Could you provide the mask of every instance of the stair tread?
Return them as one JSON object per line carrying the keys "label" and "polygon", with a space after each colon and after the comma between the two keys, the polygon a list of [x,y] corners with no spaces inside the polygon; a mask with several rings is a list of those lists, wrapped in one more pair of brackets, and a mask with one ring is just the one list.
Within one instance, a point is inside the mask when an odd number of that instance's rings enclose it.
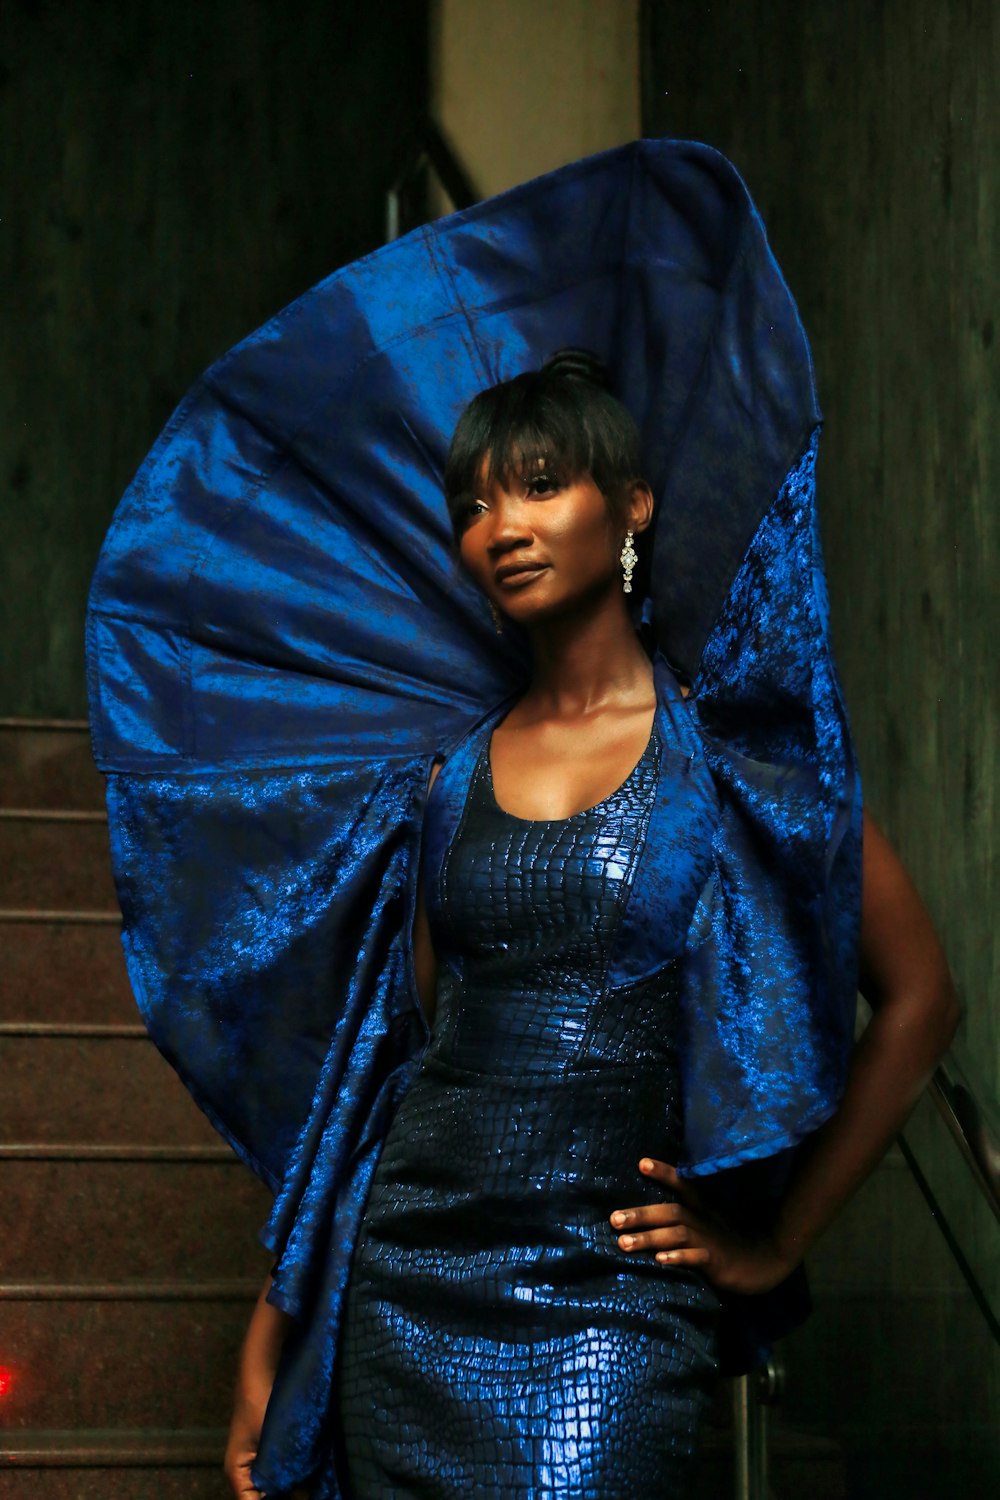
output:
{"label": "stair tread", "polygon": [[10,1283],[173,1281],[182,1267],[185,1278],[211,1282],[234,1276],[264,1278],[259,1230],[271,1214],[273,1193],[220,1142],[222,1155],[208,1160],[94,1159],[0,1161],[4,1202],[3,1280]]}
{"label": "stair tread", "polygon": [[121,923],[121,913],[119,909],[65,906],[55,907],[12,906],[14,907],[0,907],[0,920],[15,926],[19,923]]}
{"label": "stair tread", "polygon": [[3,1400],[6,1443],[21,1442],[24,1434],[45,1430],[94,1429],[189,1429],[199,1425],[224,1426],[229,1418],[233,1378],[251,1310],[250,1298],[182,1301],[3,1301],[3,1362],[11,1374]]}
{"label": "stair tread", "polygon": [[[112,874],[108,827],[106,821],[86,820],[61,821],[36,816],[35,820],[0,818],[0,907],[10,910],[23,908],[60,909],[84,908],[117,911],[118,906]],[[4,807],[12,807],[5,798]]]}
{"label": "stair tread", "polygon": [[140,1019],[126,969],[119,921],[52,923],[11,922],[0,934],[4,949],[4,963],[0,968],[0,1019],[14,1022],[27,1016],[52,1022],[134,1022]]}
{"label": "stair tread", "polygon": [[138,1145],[130,1142],[89,1142],[55,1140],[44,1142],[21,1140],[0,1143],[0,1160],[33,1161],[162,1162],[186,1162],[237,1163],[238,1159],[230,1147],[223,1142],[159,1144]]}
{"label": "stair tread", "polygon": [[220,1463],[225,1449],[227,1434],[224,1428],[155,1429],[151,1428],[93,1428],[89,1429],[31,1429],[5,1433],[0,1440],[0,1462],[5,1466],[115,1467],[136,1464],[140,1466],[172,1464],[182,1466]]}
{"label": "stair tread", "polygon": [[[214,1145],[219,1139],[215,1130],[193,1101],[177,1075],[145,1037],[104,1038],[90,1037],[42,1038],[23,1036],[4,1038],[4,1069],[8,1090],[0,1136],[4,1142],[57,1143],[79,1141],[108,1144],[126,1140],[137,1145]],[[52,1090],[52,1077],[61,1079],[59,1090]]]}
{"label": "stair tread", "polygon": [[0,1281],[0,1301],[133,1301],[152,1300],[161,1301],[236,1300],[255,1299],[260,1289],[260,1277],[224,1277],[178,1279],[156,1278],[136,1278],[112,1281],[51,1281],[42,1280]]}
{"label": "stair tread", "polygon": [[86,721],[0,719],[0,804],[11,806],[25,805],[44,807],[99,808],[105,805],[105,779],[93,761],[89,729]]}

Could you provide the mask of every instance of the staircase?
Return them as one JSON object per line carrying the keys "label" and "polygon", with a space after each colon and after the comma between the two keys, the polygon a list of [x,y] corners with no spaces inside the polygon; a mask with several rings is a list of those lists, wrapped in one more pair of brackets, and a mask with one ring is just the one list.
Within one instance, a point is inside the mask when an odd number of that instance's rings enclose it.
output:
{"label": "staircase", "polygon": [[237,1351],[270,1259],[255,1237],[269,1209],[269,1195],[213,1131],[147,1037],[128,986],[120,942],[120,919],[110,871],[103,779],[92,763],[87,722],[0,719],[0,1464],[0,1500],[227,1500],[231,1492],[221,1470]]}

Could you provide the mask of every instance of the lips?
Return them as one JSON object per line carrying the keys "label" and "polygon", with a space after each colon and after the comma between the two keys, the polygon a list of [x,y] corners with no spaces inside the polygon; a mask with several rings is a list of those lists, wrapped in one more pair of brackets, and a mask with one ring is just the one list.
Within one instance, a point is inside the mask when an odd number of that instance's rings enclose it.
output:
{"label": "lips", "polygon": [[546,569],[548,565],[542,564],[509,564],[496,570],[495,577],[498,584],[509,585],[520,583],[525,581]]}

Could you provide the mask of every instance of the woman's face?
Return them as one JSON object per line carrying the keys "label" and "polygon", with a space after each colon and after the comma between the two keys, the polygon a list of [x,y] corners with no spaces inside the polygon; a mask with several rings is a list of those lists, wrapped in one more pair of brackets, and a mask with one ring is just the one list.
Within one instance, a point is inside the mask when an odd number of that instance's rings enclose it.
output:
{"label": "woman's face", "polygon": [[609,513],[607,500],[587,472],[571,480],[561,479],[539,459],[528,474],[486,483],[487,459],[481,462],[475,496],[464,522],[459,544],[462,561],[480,588],[499,609],[525,627],[575,607],[585,600],[621,584],[620,554],[626,522],[616,523]]}

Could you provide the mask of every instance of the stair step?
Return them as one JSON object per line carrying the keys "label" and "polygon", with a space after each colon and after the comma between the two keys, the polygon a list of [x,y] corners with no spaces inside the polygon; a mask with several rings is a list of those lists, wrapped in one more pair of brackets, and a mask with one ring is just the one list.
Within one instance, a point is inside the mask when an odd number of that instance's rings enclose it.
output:
{"label": "stair step", "polygon": [[90,1162],[225,1163],[235,1165],[238,1160],[227,1144],[217,1137],[216,1142],[193,1145],[135,1145],[128,1142],[117,1142],[105,1144],[89,1144],[85,1142],[56,1142],[40,1144],[36,1142],[0,1142],[0,1162],[53,1162]]}
{"label": "stair step", "polygon": [[48,1282],[36,1280],[22,1282],[0,1281],[0,1302],[137,1302],[254,1301],[264,1278],[258,1278],[220,1278],[213,1280],[149,1280],[90,1282]]}
{"label": "stair step", "polygon": [[210,1463],[197,1467],[139,1467],[89,1468],[61,1467],[27,1468],[18,1465],[0,1469],[0,1500],[232,1500],[232,1490],[223,1475],[221,1449]]}
{"label": "stair step", "polygon": [[238,1352],[250,1318],[252,1297],[243,1300],[141,1301],[81,1300],[5,1301],[0,1338],[0,1362],[10,1373],[9,1387],[3,1397],[4,1441],[9,1444],[11,1435],[37,1429],[131,1428],[188,1429],[203,1425],[227,1427]]}
{"label": "stair step", "polygon": [[135,1022],[140,1018],[127,976],[121,941],[120,922],[112,924],[79,922],[37,923],[15,921],[0,930],[4,956],[0,969],[0,1021],[36,1019],[53,1022]]}
{"label": "stair step", "polygon": [[112,877],[108,828],[103,822],[9,819],[0,819],[0,908],[65,909],[80,908],[117,913],[119,909]]}
{"label": "stair step", "polygon": [[108,908],[94,909],[79,907],[61,910],[49,908],[24,906],[11,908],[0,908],[0,922],[10,927],[26,923],[53,925],[67,923],[89,923],[110,927],[121,926],[121,913]]}
{"label": "stair step", "polygon": [[93,1023],[30,1021],[0,1021],[0,1037],[64,1038],[139,1039],[148,1036],[143,1022],[115,1023]]}
{"label": "stair step", "polygon": [[0,720],[0,804],[7,806],[34,807],[105,808],[105,779],[93,762],[89,729],[84,721],[8,720]]}
{"label": "stair step", "polygon": [[0,1464],[25,1468],[168,1467],[221,1464],[227,1437],[226,1429],[193,1428],[189,1430],[136,1429],[30,1430],[0,1438]]}
{"label": "stair step", "polygon": [[227,1160],[218,1163],[162,1162],[0,1161],[0,1219],[3,1241],[2,1274],[5,1281],[117,1281],[170,1278],[182,1263],[185,1276],[202,1279],[248,1276],[262,1282],[271,1262],[256,1236],[271,1210],[271,1194],[258,1178],[227,1150]]}
{"label": "stair step", "polygon": [[4,1088],[0,1111],[0,1143],[65,1143],[157,1145],[215,1144],[219,1138],[171,1068],[146,1037],[119,1039],[13,1037],[2,1039]]}
{"label": "stair step", "polygon": [[[180,1430],[148,1429],[35,1430],[0,1437],[0,1500],[232,1500],[232,1493],[221,1469],[227,1436],[226,1429],[200,1427]],[[288,1500],[306,1500],[305,1491],[294,1490]]]}
{"label": "stair step", "polygon": [[0,806],[0,822],[42,822],[77,825],[82,824],[107,826],[107,813],[96,809],[34,808]]}

